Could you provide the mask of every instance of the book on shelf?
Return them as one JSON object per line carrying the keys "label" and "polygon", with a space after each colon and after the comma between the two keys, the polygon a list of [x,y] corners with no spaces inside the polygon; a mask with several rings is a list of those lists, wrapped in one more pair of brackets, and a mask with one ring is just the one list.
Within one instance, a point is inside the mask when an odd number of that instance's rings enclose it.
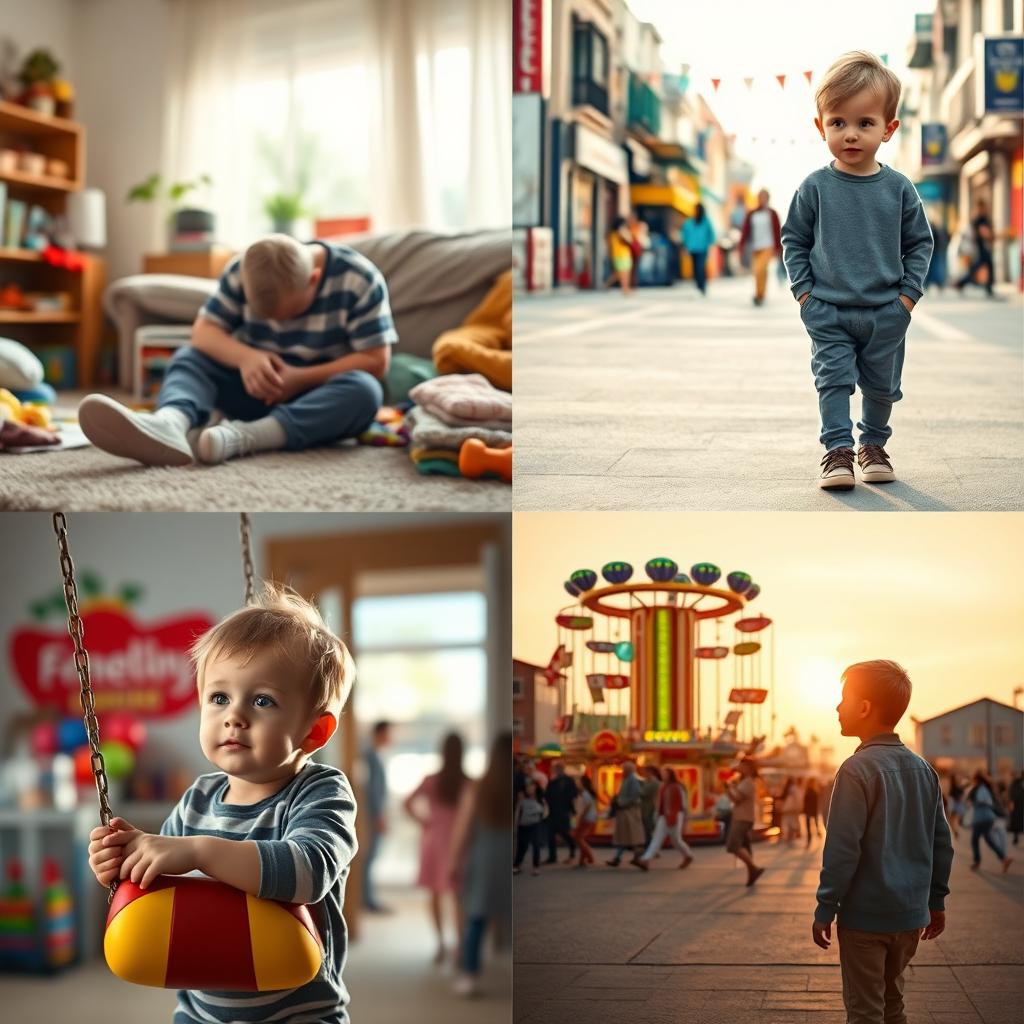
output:
{"label": "book on shelf", "polygon": [[24,234],[27,211],[27,204],[23,201],[9,198],[6,203],[6,210],[4,224],[3,242],[5,247],[13,249],[21,248],[22,240]]}

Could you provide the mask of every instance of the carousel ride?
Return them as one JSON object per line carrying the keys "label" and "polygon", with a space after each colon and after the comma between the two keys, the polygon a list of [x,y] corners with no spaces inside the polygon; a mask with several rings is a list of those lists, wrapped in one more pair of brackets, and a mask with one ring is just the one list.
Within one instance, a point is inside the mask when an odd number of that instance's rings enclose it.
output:
{"label": "carousel ride", "polygon": [[[540,755],[555,756],[591,774],[602,812],[596,836],[609,836],[613,825],[603,814],[620,784],[622,762],[671,767],[689,792],[686,840],[716,840],[722,831],[714,810],[738,757],[759,753],[765,742],[763,727],[774,728],[774,700],[769,722],[762,721],[766,698],[773,693],[774,641],[771,618],[747,610],[761,590],[746,572],[732,571],[722,580],[722,569],[709,562],[696,563],[685,574],[671,558],[657,557],[645,563],[646,580],[635,579],[631,564],[611,561],[599,570],[577,569],[563,585],[575,602],[557,612],[557,647],[541,678],[558,692],[557,742],[540,749]],[[723,681],[729,686],[723,705]]]}

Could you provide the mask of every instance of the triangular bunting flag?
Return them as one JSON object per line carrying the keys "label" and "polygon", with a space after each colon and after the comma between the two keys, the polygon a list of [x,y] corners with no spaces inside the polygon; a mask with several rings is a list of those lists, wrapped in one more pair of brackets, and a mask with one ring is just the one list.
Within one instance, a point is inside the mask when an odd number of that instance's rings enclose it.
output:
{"label": "triangular bunting flag", "polygon": [[722,79],[714,78],[711,79],[714,91],[716,92]]}
{"label": "triangular bunting flag", "polygon": [[813,70],[808,70],[803,72],[803,74],[809,86],[812,80]]}
{"label": "triangular bunting flag", "polygon": [[753,77],[745,77],[743,80],[749,92],[752,86]]}
{"label": "triangular bunting flag", "polygon": [[776,77],[781,87],[784,89],[786,74],[776,75]]}

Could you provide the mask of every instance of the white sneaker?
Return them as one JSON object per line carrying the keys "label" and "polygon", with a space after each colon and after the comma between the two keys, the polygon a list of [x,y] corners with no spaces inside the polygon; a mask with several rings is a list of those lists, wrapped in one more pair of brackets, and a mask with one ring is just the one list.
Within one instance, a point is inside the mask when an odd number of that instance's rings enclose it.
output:
{"label": "white sneaker", "polygon": [[852,448],[840,447],[827,452],[821,462],[821,472],[818,482],[819,487],[825,489],[848,490],[855,486],[855,480],[853,468],[854,452]]}
{"label": "white sneaker", "polygon": [[475,976],[465,973],[461,973],[456,979],[453,985],[453,992],[458,995],[465,997],[472,997],[479,994],[479,989],[477,980]]}
{"label": "white sneaker", "polygon": [[196,447],[196,454],[200,461],[209,464],[219,464],[236,457],[252,454],[259,450],[253,437],[245,430],[229,420],[225,420],[216,426],[207,428],[200,433]]}
{"label": "white sneaker", "polygon": [[136,413],[103,394],[90,394],[81,401],[78,410],[79,425],[86,436],[97,448],[110,454],[133,459],[146,465],[161,466],[178,466],[192,464],[195,460],[185,432],[169,421],[150,413]]}

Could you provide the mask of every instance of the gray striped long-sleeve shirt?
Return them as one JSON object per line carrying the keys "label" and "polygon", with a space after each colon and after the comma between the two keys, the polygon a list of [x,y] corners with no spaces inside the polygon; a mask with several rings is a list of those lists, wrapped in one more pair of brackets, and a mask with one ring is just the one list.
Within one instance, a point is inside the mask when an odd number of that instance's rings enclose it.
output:
{"label": "gray striped long-sleeve shirt", "polygon": [[253,805],[223,803],[229,777],[222,772],[203,775],[188,789],[161,828],[161,835],[179,836],[205,835],[256,842],[261,866],[260,897],[307,905],[325,947],[321,969],[311,982],[291,990],[246,993],[215,991],[179,990],[173,1024],[193,1024],[197,1022],[273,1022],[277,1024],[348,1024],[348,994],[342,978],[347,952],[347,930],[343,915],[345,884],[357,846],[355,831],[356,804],[346,776],[334,767],[308,762],[281,791]]}

